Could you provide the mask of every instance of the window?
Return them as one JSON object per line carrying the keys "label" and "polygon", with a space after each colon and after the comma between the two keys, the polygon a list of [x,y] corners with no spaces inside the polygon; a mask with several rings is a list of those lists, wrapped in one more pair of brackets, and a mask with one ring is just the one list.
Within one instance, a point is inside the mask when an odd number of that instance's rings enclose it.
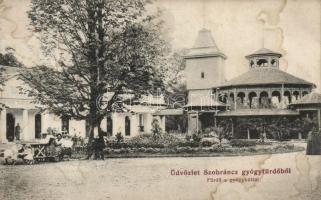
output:
{"label": "window", "polygon": [[271,65],[274,67],[276,67],[277,63],[275,59],[272,59],[271,61]]}
{"label": "window", "polygon": [[108,136],[112,136],[113,134],[113,121],[111,117],[109,115],[107,118],[107,124],[106,122],[107,128],[107,134]]}
{"label": "window", "polygon": [[143,114],[139,114],[139,127],[141,132],[144,132],[144,121]]}
{"label": "window", "polygon": [[130,130],[131,132],[130,127],[130,120],[128,116],[126,116],[125,119],[125,136],[130,136]]}
{"label": "window", "polygon": [[65,132],[69,133],[69,118],[67,117],[63,117],[61,118],[62,120],[62,125],[61,130],[63,131],[67,131]]}
{"label": "window", "polygon": [[90,137],[90,123],[88,119],[87,118],[85,123],[86,129],[85,127],[86,130],[86,137]]}
{"label": "window", "polygon": [[204,72],[201,72],[201,78],[204,78],[205,76]]}
{"label": "window", "polygon": [[265,59],[260,59],[257,61],[257,65],[260,67],[264,67],[268,66],[268,61]]}
{"label": "window", "polygon": [[41,138],[41,114],[36,114],[35,117],[35,138]]}
{"label": "window", "polygon": [[251,60],[250,65],[251,68],[255,67],[254,66],[254,62],[255,61]]}

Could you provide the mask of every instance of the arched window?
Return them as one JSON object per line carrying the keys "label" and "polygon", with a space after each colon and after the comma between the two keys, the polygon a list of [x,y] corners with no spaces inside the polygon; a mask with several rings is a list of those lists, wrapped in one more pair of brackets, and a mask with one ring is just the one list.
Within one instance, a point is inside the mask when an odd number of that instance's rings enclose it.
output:
{"label": "arched window", "polygon": [[271,62],[271,66],[276,67],[277,65],[277,61],[274,59],[272,59]]}
{"label": "arched window", "polygon": [[205,76],[204,72],[201,72],[201,78],[204,78]]}
{"label": "arched window", "polygon": [[15,119],[13,115],[14,114],[8,113],[6,115],[6,137],[9,142],[10,142],[14,141],[15,133]]}
{"label": "arched window", "polygon": [[130,127],[130,120],[128,116],[126,116],[125,119],[125,136],[130,136],[130,130],[131,132]]}
{"label": "arched window", "polygon": [[245,93],[243,92],[239,92],[237,95],[237,97],[239,97],[241,101],[241,103],[244,103]]}
{"label": "arched window", "polygon": [[259,59],[257,62],[257,66],[261,67],[265,67],[268,66],[268,61],[265,59]]}
{"label": "arched window", "polygon": [[61,126],[61,130],[63,131],[67,131],[65,132],[69,133],[69,117],[64,116],[60,119],[62,120],[61,123],[62,121]]}
{"label": "arched window", "polygon": [[113,134],[113,121],[111,117],[112,116],[108,116],[106,120],[107,120],[107,124],[106,122],[107,128],[107,134],[108,136],[112,136]]}
{"label": "arched window", "polygon": [[231,102],[234,102],[234,93],[230,93],[230,96],[229,97]]}
{"label": "arched window", "polygon": [[255,63],[254,62],[252,59],[250,62],[250,67],[253,68]]}
{"label": "arched window", "polygon": [[293,95],[295,99],[293,100],[298,100],[299,96],[299,92],[297,91],[295,91],[294,90]]}
{"label": "arched window", "polygon": [[35,138],[41,138],[41,125],[42,127],[41,122],[41,114],[36,114],[35,117]]}
{"label": "arched window", "polygon": [[221,94],[223,93],[219,94],[219,101],[224,102],[222,103],[227,103],[227,94]]}
{"label": "arched window", "polygon": [[272,93],[271,104],[272,108],[279,108],[280,106],[281,97],[281,93],[278,91],[273,91]]}
{"label": "arched window", "polygon": [[255,102],[255,97],[257,97],[257,94],[254,92],[250,92],[249,95],[250,108],[255,108],[256,107],[258,102]]}
{"label": "arched window", "polygon": [[259,103],[261,108],[268,108],[269,104],[269,102],[268,93],[266,91],[262,91],[260,94]]}
{"label": "arched window", "polygon": [[279,91],[273,91],[272,94],[272,98],[275,97],[277,97],[278,103],[279,103],[281,99],[281,95]]}
{"label": "arched window", "polygon": [[292,99],[291,100],[291,95],[289,91],[285,91],[284,94],[284,98],[285,96],[288,100],[288,103],[291,103]]}

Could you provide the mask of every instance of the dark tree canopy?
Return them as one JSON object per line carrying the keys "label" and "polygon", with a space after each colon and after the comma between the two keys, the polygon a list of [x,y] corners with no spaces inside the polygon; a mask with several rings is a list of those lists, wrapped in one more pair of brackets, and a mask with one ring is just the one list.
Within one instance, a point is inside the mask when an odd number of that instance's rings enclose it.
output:
{"label": "dark tree canopy", "polygon": [[4,53],[0,53],[0,65],[16,67],[21,67],[24,65],[20,62],[19,62],[15,55],[15,49],[14,49],[10,47],[6,47]]}
{"label": "dark tree canopy", "polygon": [[[0,85],[3,86],[4,86],[6,81],[7,81],[7,77],[3,74],[5,70],[3,66],[14,67],[21,67],[24,65],[20,62],[19,62],[15,55],[15,49],[14,49],[10,47],[6,47],[4,53],[0,53]],[[0,91],[2,91],[2,88],[0,88]]]}
{"label": "dark tree canopy", "polygon": [[21,74],[21,79],[28,83],[29,88],[23,88],[29,95],[35,97],[36,102],[44,105],[59,116],[65,116],[76,119],[88,119],[92,127],[99,127],[101,121],[110,109],[100,109],[100,97],[108,93],[108,108],[111,108],[115,101],[119,100],[124,93],[131,93],[136,95],[152,93],[154,88],[163,87],[162,78],[159,68],[164,62],[169,48],[162,36],[162,22],[159,18],[159,12],[153,13],[145,8],[150,2],[146,0],[132,0],[128,1],[110,0],[58,0],[54,1],[32,0],[29,15],[31,22],[31,29],[38,35],[42,45],[43,52],[49,56],[57,56],[58,67],[54,68],[49,66],[37,66],[24,70]]}

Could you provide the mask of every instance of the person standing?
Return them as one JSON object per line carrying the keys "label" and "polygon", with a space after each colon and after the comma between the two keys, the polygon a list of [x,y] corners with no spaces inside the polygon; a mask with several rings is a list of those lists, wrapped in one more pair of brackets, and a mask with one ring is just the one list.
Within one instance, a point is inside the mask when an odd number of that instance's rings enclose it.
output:
{"label": "person standing", "polygon": [[15,128],[15,135],[16,141],[19,141],[20,139],[21,128],[18,122]]}

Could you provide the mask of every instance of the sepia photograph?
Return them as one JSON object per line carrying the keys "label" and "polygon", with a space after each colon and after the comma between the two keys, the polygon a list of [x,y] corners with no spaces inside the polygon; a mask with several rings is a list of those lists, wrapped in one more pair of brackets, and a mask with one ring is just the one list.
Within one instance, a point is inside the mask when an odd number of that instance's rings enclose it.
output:
{"label": "sepia photograph", "polygon": [[0,5],[0,200],[88,200],[316,200],[321,198],[321,0],[54,0],[1,0]]}

